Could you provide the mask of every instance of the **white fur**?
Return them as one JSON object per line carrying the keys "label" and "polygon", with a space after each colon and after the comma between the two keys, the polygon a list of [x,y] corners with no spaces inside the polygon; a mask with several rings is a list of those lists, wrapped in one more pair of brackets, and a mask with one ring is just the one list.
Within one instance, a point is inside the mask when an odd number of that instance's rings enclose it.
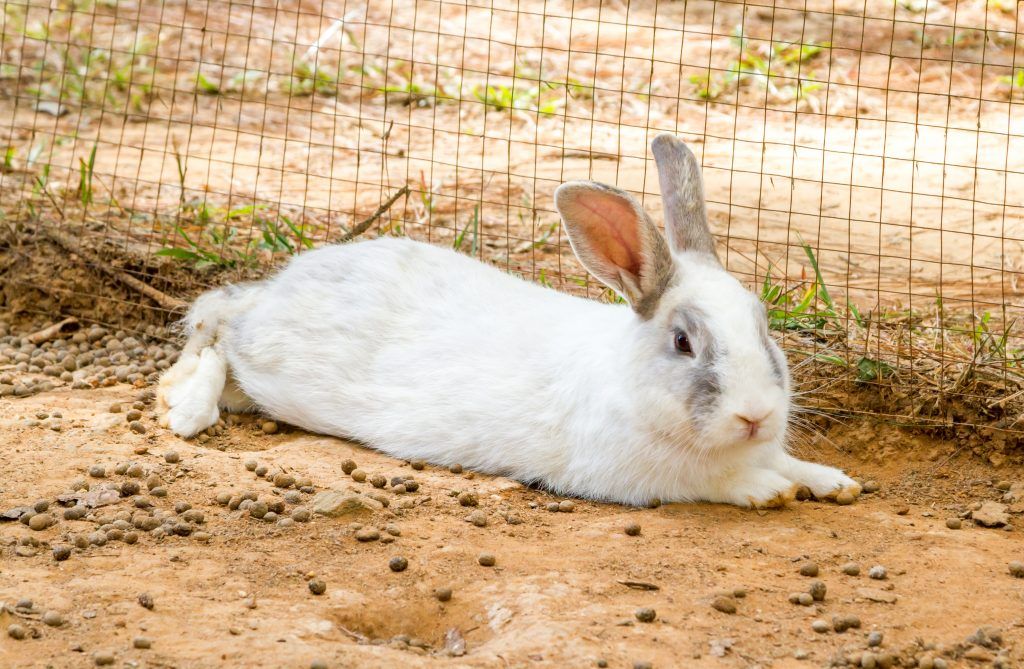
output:
{"label": "white fur", "polygon": [[[208,293],[199,300],[188,318],[193,338],[181,360],[161,379],[161,400],[173,431],[189,437],[217,421],[217,396],[228,372],[254,405],[272,417],[312,431],[355,439],[393,456],[467,468],[541,483],[559,493],[639,505],[657,497],[665,501],[705,500],[743,505],[768,505],[791,496],[795,485],[805,485],[822,497],[857,485],[838,470],[793,459],[784,451],[789,389],[776,385],[757,333],[756,299],[721,268],[698,257],[674,253],[680,280],[664,294],[655,316],[644,321],[626,305],[610,305],[569,296],[520,280],[456,252],[404,239],[384,238],[374,241],[323,248],[297,257],[280,274],[262,283]],[[692,398],[685,395],[689,363],[672,357],[670,331],[673,308],[680,303],[697,304],[710,315],[709,330],[731,351],[721,365],[723,392],[714,409],[698,427],[692,419]],[[735,412],[773,410],[757,440],[747,440]]]}

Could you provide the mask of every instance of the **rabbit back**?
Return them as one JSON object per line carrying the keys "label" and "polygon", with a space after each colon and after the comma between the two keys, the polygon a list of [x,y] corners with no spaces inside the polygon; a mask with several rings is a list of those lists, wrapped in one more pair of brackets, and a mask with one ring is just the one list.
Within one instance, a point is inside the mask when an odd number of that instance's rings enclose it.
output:
{"label": "rabbit back", "polygon": [[[575,298],[526,282],[453,251],[407,240],[390,239],[326,248],[300,256],[265,285],[257,304],[229,320],[220,340],[235,379],[247,396],[271,415],[309,430],[358,440],[397,457],[426,459],[437,464],[456,463],[525,480],[559,478],[568,466],[573,444],[588,439],[573,429],[597,430],[608,417],[581,420],[580,407],[602,411],[614,397],[598,379],[606,374],[595,338],[616,336],[630,321],[622,308]],[[603,393],[612,397],[592,398],[587,393]]]}

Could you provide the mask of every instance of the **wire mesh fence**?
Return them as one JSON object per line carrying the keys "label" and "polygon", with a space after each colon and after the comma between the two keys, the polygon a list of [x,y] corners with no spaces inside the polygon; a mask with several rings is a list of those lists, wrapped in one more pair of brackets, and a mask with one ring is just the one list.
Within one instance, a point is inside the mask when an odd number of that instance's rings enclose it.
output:
{"label": "wire mesh fence", "polygon": [[305,248],[360,236],[405,235],[458,249],[523,277],[597,299],[616,299],[578,265],[559,226],[551,195],[560,182],[584,178],[615,184],[636,194],[660,221],[659,191],[648,143],[659,132],[674,132],[689,143],[703,164],[711,223],[727,267],[761,295],[810,402],[928,425],[978,424],[1017,435],[1024,401],[1024,346],[1018,321],[1024,307],[1024,14],[1011,0],[728,2],[433,1],[137,2],[4,2],[0,40],[0,209],[3,215],[3,300],[7,312],[49,315],[65,312],[124,327],[175,320],[184,301],[207,286],[260,276]]}

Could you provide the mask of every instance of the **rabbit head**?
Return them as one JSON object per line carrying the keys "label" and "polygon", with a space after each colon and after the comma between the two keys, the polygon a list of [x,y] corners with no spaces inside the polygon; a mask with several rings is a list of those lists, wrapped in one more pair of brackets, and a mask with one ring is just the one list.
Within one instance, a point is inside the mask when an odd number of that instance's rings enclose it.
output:
{"label": "rabbit head", "polygon": [[620,189],[592,182],[569,182],[556,189],[555,201],[573,249],[580,261],[594,276],[625,299],[632,306],[634,326],[629,332],[629,379],[624,379],[637,399],[638,420],[679,446],[710,451],[752,447],[784,440],[790,404],[788,372],[785,357],[769,335],[765,307],[719,261],[708,224],[700,168],[692,152],[677,138],[663,133],[654,140],[652,149],[658,170],[664,210],[667,240],[633,197]]}

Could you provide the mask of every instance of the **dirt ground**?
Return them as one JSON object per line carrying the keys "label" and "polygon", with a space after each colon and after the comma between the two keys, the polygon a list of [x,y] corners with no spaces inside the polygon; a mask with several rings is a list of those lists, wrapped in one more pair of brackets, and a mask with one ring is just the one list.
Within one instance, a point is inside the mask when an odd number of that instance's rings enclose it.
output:
{"label": "dirt ground", "polygon": [[[350,443],[287,429],[265,435],[258,421],[245,419],[204,442],[181,440],[156,426],[151,403],[142,410],[143,434],[128,429],[127,412],[143,391],[121,385],[93,390],[61,389],[0,403],[0,511],[48,499],[56,524],[37,532],[14,520],[0,524],[0,667],[86,667],[106,653],[117,667],[310,667],[317,659],[329,667],[637,667],[822,667],[852,659],[865,666],[941,666],[1018,666],[1024,658],[1024,580],[1011,577],[1007,563],[1024,558],[1020,501],[1009,504],[1011,528],[983,528],[968,518],[974,504],[1003,499],[1005,483],[1024,481],[1024,469],[985,464],[951,442],[939,442],[869,421],[841,423],[811,441],[804,453],[881,485],[849,507],[803,500],[782,511],[756,512],[723,506],[673,504],[645,510],[576,500],[573,513],[547,511],[552,496],[505,479],[412,466]],[[171,517],[182,501],[203,513],[202,523],[184,521],[190,536],[140,531],[137,543],[113,540],[55,560],[51,550],[97,530],[97,525],[134,509],[130,496],[93,510],[84,520],[66,520],[55,500],[82,478],[94,487],[138,481],[147,500]],[[320,517],[284,527],[217,504],[217,494],[253,492],[266,502],[283,501],[286,492],[245,469],[250,458],[273,471],[311,480],[300,506],[326,490],[377,492],[390,506],[352,516]],[[415,477],[419,490],[401,494],[355,482],[341,470],[348,457],[370,476]],[[826,584],[826,598],[807,607],[789,602],[790,593],[807,592],[816,579]],[[353,523],[380,530],[378,541],[357,542]],[[857,616],[860,628],[836,633],[833,618]],[[453,492],[475,492],[478,508],[462,507]],[[140,477],[114,474],[115,465],[140,464]],[[644,624],[634,616],[641,606],[655,609],[656,620]],[[41,622],[45,611],[59,612],[64,622],[56,628]],[[736,613],[724,613],[710,604],[726,594]],[[408,569],[395,574],[388,563],[396,555],[408,559]],[[312,577],[325,581],[326,593],[315,596],[307,584]],[[108,468],[107,479],[90,478],[89,469],[98,464]],[[799,573],[809,560],[820,569],[817,579]],[[466,522],[472,511],[483,511],[486,527]],[[28,638],[16,641],[5,631],[19,624]],[[982,638],[968,639],[983,625],[1000,629]],[[493,568],[477,564],[483,551],[496,556]],[[867,576],[876,564],[888,571],[883,581]],[[146,493],[148,483],[165,488],[165,498]],[[147,637],[151,649],[132,648],[135,637]],[[439,602],[434,590],[448,587],[451,601]],[[841,571],[851,561],[861,568],[857,577]],[[641,525],[638,537],[623,532],[630,522]],[[868,648],[872,632],[883,634],[880,646]],[[951,518],[964,518],[961,530],[946,527]],[[831,627],[820,634],[811,628],[817,619]],[[142,592],[152,597],[152,609],[139,605]],[[650,583],[645,591],[624,582]]]}

